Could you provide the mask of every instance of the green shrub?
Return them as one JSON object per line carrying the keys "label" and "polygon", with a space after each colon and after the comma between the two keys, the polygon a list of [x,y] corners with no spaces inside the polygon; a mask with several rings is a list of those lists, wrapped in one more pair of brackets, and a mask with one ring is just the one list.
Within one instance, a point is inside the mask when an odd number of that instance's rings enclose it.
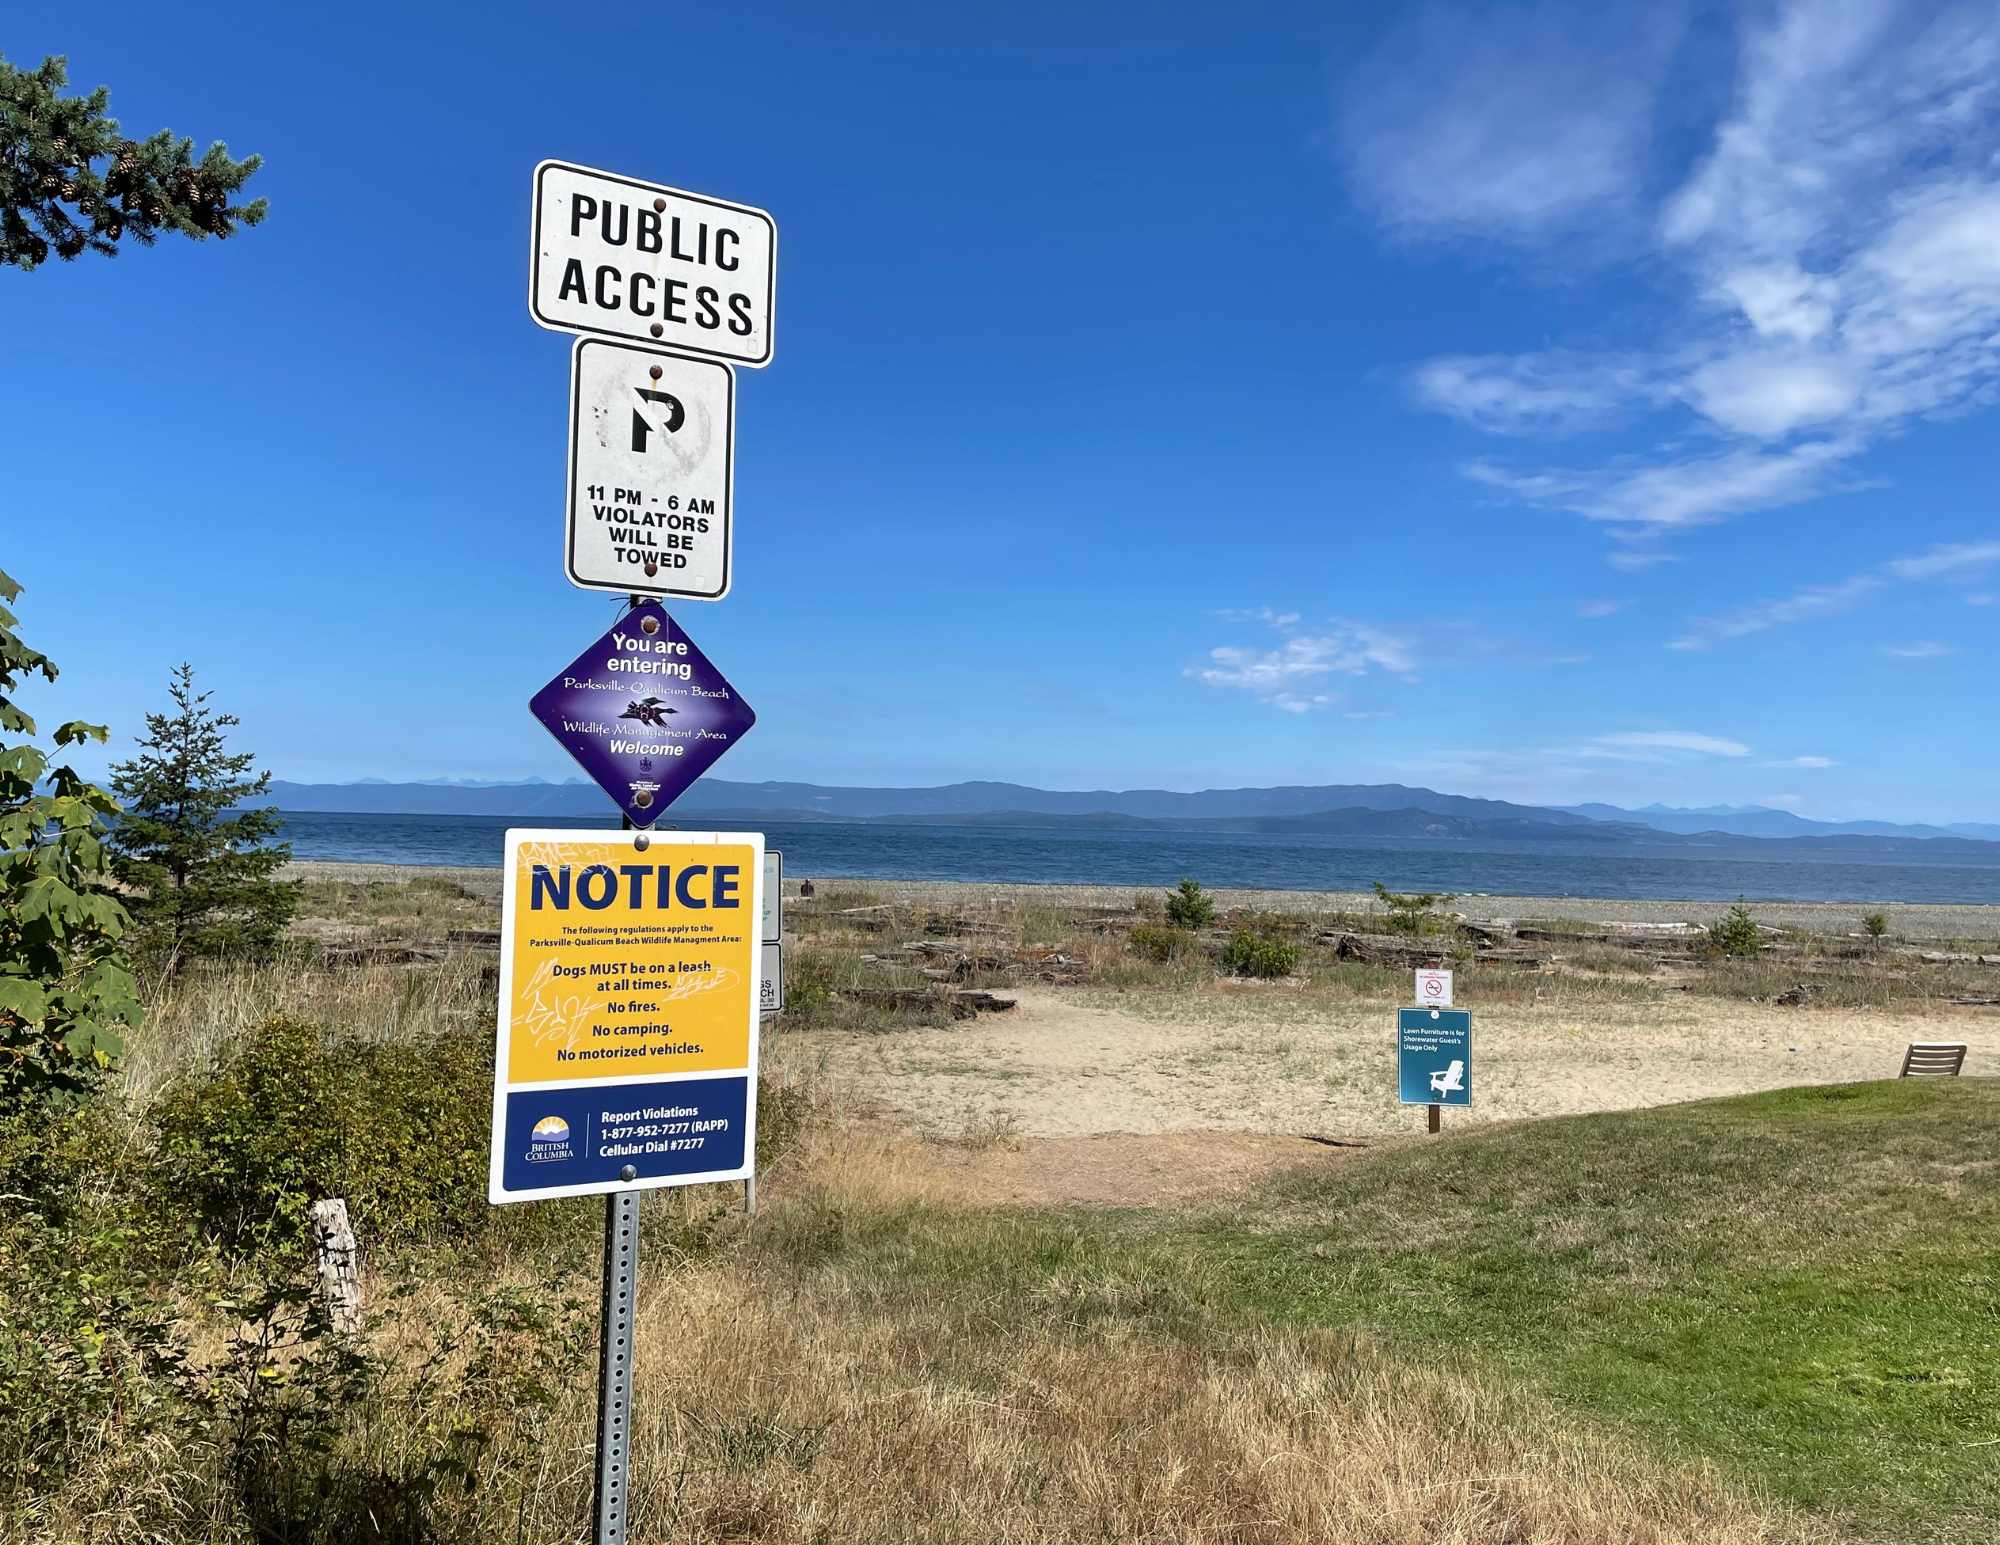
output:
{"label": "green shrub", "polygon": [[837,955],[824,949],[804,948],[790,952],[785,964],[785,1007],[783,1018],[787,1023],[811,1023],[832,1001],[835,993]]}
{"label": "green shrub", "polygon": [[1722,956],[1741,959],[1755,958],[1763,950],[1763,936],[1760,928],[1747,906],[1739,900],[1722,919],[1711,925],[1706,932],[1706,943],[1709,950]]}
{"label": "green shrub", "polygon": [[1164,963],[1172,960],[1182,953],[1188,941],[1185,930],[1150,922],[1134,926],[1129,936],[1129,942],[1134,952],[1144,958]]}
{"label": "green shrub", "polygon": [[1888,919],[1885,913],[1877,911],[1865,915],[1862,919],[1862,925],[1865,932],[1871,940],[1880,940],[1888,931]]}
{"label": "green shrub", "polygon": [[311,1203],[332,1196],[345,1197],[358,1234],[369,1246],[464,1238],[486,1228],[491,1210],[485,1196],[493,1068],[491,1036],[469,1031],[406,1044],[336,1040],[314,1025],[281,1017],[267,1022],[227,1049],[213,1070],[187,1078],[167,1091],[155,1108],[162,1193],[170,1208],[187,1211],[206,1234],[235,1251],[298,1241]]}
{"label": "green shrub", "polygon": [[806,1085],[789,1080],[778,1080],[760,1069],[758,1077],[756,1137],[756,1168],[761,1175],[796,1142],[811,1115],[812,1099]]}
{"label": "green shrub", "polygon": [[1167,918],[1176,927],[1191,930],[1206,927],[1213,921],[1214,903],[1194,878],[1183,877],[1174,892],[1167,893],[1164,904]]}
{"label": "green shrub", "polygon": [[1391,931],[1417,935],[1446,931],[1451,925],[1451,920],[1437,913],[1436,908],[1453,900],[1454,896],[1448,893],[1394,893],[1381,882],[1375,881],[1373,887],[1376,897],[1388,910],[1387,926]]}
{"label": "green shrub", "polygon": [[43,1102],[0,1108],[0,1393],[0,1518],[24,1500],[73,1486],[80,1468],[96,1466],[106,1490],[117,1490],[121,1465],[138,1464],[151,1439],[180,1431],[188,1414],[175,1378],[181,1358],[172,1327],[174,1311],[152,1284],[152,1265],[182,1256],[132,1205],[138,1160],[113,1107],[102,1099],[53,1105]]}
{"label": "green shrub", "polygon": [[[256,1290],[234,1305],[242,1327],[222,1356],[195,1380],[200,1414],[196,1430],[212,1457],[208,1476],[215,1515],[236,1527],[220,1538],[321,1545],[370,1540],[417,1545],[454,1545],[519,1537],[526,1490],[534,1484],[564,1382],[588,1355],[590,1314],[585,1303],[540,1286],[492,1288],[478,1281],[443,1280],[441,1297],[414,1311],[406,1301],[417,1282],[394,1282],[371,1318],[385,1334],[363,1339],[334,1335],[311,1284],[301,1278]],[[384,1349],[400,1339],[409,1349],[399,1360]]]}
{"label": "green shrub", "polygon": [[1235,932],[1225,945],[1220,958],[1223,969],[1233,975],[1271,979],[1290,976],[1298,964],[1300,952],[1297,946],[1273,934],[1252,932],[1246,929]]}

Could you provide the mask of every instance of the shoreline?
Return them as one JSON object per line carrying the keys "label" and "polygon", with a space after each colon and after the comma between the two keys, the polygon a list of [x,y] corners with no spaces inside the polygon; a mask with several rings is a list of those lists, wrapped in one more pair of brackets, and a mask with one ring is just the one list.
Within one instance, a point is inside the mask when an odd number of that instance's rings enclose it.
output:
{"label": "shoreline", "polygon": [[[1891,934],[1929,938],[2000,938],[2000,904],[1878,901],[1747,901],[1762,923],[1826,933],[1859,933],[1862,913],[1879,910],[1888,916]],[[815,872],[810,877],[821,892],[831,887],[863,889],[884,900],[941,906],[1047,904],[1074,906],[1127,906],[1136,894],[1163,894],[1161,887],[865,878]],[[1712,922],[1726,913],[1735,900],[1635,899],[1466,893],[1455,896],[1449,908],[1473,922],[1559,917],[1611,923]],[[423,878],[447,879],[474,895],[497,902],[501,893],[501,866],[438,866],[304,859],[287,864],[280,878],[396,884]],[[1372,893],[1205,887],[1223,909],[1237,907],[1273,912],[1370,912],[1380,907]],[[787,875],[786,896],[796,897],[800,875]]]}

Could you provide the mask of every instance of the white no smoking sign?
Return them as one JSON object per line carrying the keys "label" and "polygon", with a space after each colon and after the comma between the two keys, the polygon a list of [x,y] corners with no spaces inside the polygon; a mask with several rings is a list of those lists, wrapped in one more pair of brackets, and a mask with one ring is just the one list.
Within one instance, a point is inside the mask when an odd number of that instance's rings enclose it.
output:
{"label": "white no smoking sign", "polygon": [[1451,970],[1433,969],[1419,969],[1414,972],[1414,1000],[1420,1006],[1441,1007],[1450,1006],[1453,1001],[1452,974]]}

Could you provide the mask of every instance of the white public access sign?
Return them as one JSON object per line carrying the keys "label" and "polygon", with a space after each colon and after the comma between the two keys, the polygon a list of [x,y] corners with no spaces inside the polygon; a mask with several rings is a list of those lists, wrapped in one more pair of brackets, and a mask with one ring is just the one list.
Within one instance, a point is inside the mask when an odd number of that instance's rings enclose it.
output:
{"label": "white public access sign", "polygon": [[635,340],[759,368],[772,359],[776,250],[776,224],[767,211],[564,162],[547,159],[534,169],[529,306],[534,321],[549,329]]}
{"label": "white public access sign", "polygon": [[733,492],[734,373],[728,366],[603,339],[581,338],[573,350],[565,557],[566,575],[578,587],[705,600],[718,600],[729,591]]}

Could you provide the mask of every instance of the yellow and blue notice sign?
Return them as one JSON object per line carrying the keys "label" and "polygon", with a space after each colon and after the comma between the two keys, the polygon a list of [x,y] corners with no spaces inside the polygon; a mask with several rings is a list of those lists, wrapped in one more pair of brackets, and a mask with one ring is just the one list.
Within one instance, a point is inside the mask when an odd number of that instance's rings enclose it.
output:
{"label": "yellow and blue notice sign", "polygon": [[499,1021],[488,1194],[493,1203],[742,1179],[753,1174],[763,871],[762,834],[514,830],[506,838]]}
{"label": "yellow and blue notice sign", "polygon": [[1470,1046],[1471,1016],[1469,1011],[1438,1008],[1405,1008],[1397,1011],[1399,1098],[1405,1104],[1469,1106],[1471,1102],[1472,1062]]}

